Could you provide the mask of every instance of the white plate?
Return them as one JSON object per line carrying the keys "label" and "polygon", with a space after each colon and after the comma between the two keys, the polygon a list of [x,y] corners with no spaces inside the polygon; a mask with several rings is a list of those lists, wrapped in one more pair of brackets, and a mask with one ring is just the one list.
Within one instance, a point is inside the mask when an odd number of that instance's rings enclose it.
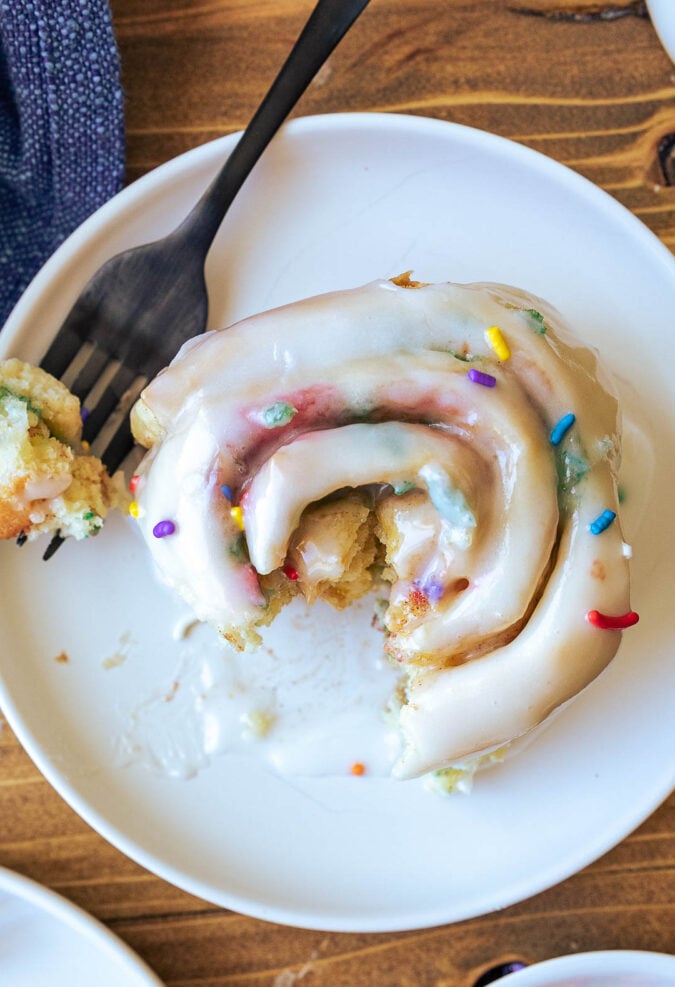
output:
{"label": "white plate", "polygon": [[54,892],[9,870],[0,867],[0,946],[1,980],[3,987],[37,987],[47,981],[51,987],[72,987],[79,984],[94,984],[98,987],[160,987],[161,982],[140,960],[131,949],[91,916]]}
{"label": "white plate", "polygon": [[620,987],[671,987],[675,982],[675,957],[665,954],[641,951],[626,951],[619,950],[583,953],[557,958],[537,964],[504,978],[504,987]]}
{"label": "white plate", "polygon": [[650,17],[661,42],[673,61],[675,61],[675,5],[672,0],[647,0],[647,6]]}
{"label": "white plate", "polygon": [[[633,604],[642,615],[611,668],[522,755],[480,778],[471,797],[435,798],[417,782],[399,783],[376,777],[328,777],[285,780],[247,756],[213,756],[192,779],[180,782],[139,762],[123,766],[115,745],[131,712],[152,695],[170,695],[181,648],[171,631],[180,610],[156,584],[131,520],[118,518],[91,542],[66,545],[48,565],[39,562],[41,547],[4,545],[0,551],[2,606],[0,700],[12,727],[43,773],[74,809],[107,839],[150,870],[205,900],[266,919],[328,930],[396,930],[451,922],[509,905],[566,878],[619,842],[659,805],[673,787],[675,665],[672,661],[673,514],[672,509],[672,314],[675,309],[675,263],[664,247],[640,223],[603,192],[547,158],[496,137],[447,123],[410,117],[362,114],[301,119],[289,124],[266,154],[232,209],[208,262],[213,326],[322,290],[346,287],[412,268],[422,280],[496,280],[520,284],[552,300],[606,355],[613,368],[634,383],[656,447],[656,476],[635,550]],[[85,224],[46,266],[17,307],[3,337],[4,349],[36,360],[83,283],[107,255],[172,229],[235,143],[232,136],[190,152],[137,182]]]}

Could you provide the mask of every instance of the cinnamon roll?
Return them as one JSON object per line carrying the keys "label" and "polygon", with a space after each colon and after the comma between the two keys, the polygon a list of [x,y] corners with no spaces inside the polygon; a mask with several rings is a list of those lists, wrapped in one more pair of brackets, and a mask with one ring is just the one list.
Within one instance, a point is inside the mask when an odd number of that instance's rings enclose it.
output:
{"label": "cinnamon roll", "polygon": [[406,745],[394,773],[406,778],[484,755],[528,733],[591,682],[607,665],[619,646],[622,630],[638,619],[630,609],[627,553],[618,518],[619,408],[614,390],[592,349],[581,343],[549,304],[520,290],[497,284],[419,284],[406,276],[292,303],[190,341],[143,393],[132,414],[133,433],[149,449],[133,481],[139,525],[161,575],[196,611],[239,649],[255,645],[259,631],[292,596],[323,597],[342,608],[377,585],[388,588],[384,649],[406,678],[398,721]]}

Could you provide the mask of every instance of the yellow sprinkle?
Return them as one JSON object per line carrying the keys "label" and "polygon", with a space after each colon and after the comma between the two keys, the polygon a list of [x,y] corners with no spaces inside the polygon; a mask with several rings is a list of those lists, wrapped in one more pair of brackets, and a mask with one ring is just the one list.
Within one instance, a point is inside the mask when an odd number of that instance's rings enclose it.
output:
{"label": "yellow sprinkle", "polygon": [[491,346],[499,360],[503,362],[509,359],[511,354],[507,344],[503,336],[499,327],[495,325],[487,329],[485,333],[487,340]]}
{"label": "yellow sprinkle", "polygon": [[237,526],[243,531],[244,527],[243,512],[241,507],[235,506],[230,509],[230,515]]}
{"label": "yellow sprinkle", "polygon": [[82,440],[81,445],[83,451],[88,452],[90,449],[90,444],[87,440]]}
{"label": "yellow sprinkle", "polygon": [[137,501],[130,501],[128,508],[128,513],[133,517],[137,519],[142,516],[142,509]]}

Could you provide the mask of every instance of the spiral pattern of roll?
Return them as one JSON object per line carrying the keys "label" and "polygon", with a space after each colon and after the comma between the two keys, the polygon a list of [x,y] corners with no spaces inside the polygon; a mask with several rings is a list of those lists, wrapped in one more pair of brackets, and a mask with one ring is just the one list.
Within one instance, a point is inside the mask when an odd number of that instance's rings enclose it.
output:
{"label": "spiral pattern of roll", "polygon": [[245,646],[285,600],[300,590],[313,599],[312,572],[334,570],[333,582],[339,585],[344,559],[332,557],[322,524],[357,503],[376,551],[367,570],[372,581],[383,576],[389,592],[385,649],[407,675],[399,719],[406,748],[395,770],[400,777],[417,775],[491,750],[524,735],[591,682],[615,655],[623,628],[638,619],[630,610],[627,554],[618,519],[619,412],[615,393],[594,351],[577,340],[552,306],[515,288],[491,284],[418,284],[405,277],[315,297],[267,312],[191,341],[146,389],[132,416],[135,435],[149,449],[136,478],[139,524],[161,575],[206,620],[237,645]]}

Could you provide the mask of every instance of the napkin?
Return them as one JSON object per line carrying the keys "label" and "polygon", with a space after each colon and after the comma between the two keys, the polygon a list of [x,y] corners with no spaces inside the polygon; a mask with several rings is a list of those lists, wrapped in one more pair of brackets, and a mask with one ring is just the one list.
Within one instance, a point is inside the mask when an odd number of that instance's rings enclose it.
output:
{"label": "napkin", "polygon": [[66,237],[94,211],[122,187],[124,168],[124,112],[118,53],[107,0],[0,0],[0,327],[39,268]]}

